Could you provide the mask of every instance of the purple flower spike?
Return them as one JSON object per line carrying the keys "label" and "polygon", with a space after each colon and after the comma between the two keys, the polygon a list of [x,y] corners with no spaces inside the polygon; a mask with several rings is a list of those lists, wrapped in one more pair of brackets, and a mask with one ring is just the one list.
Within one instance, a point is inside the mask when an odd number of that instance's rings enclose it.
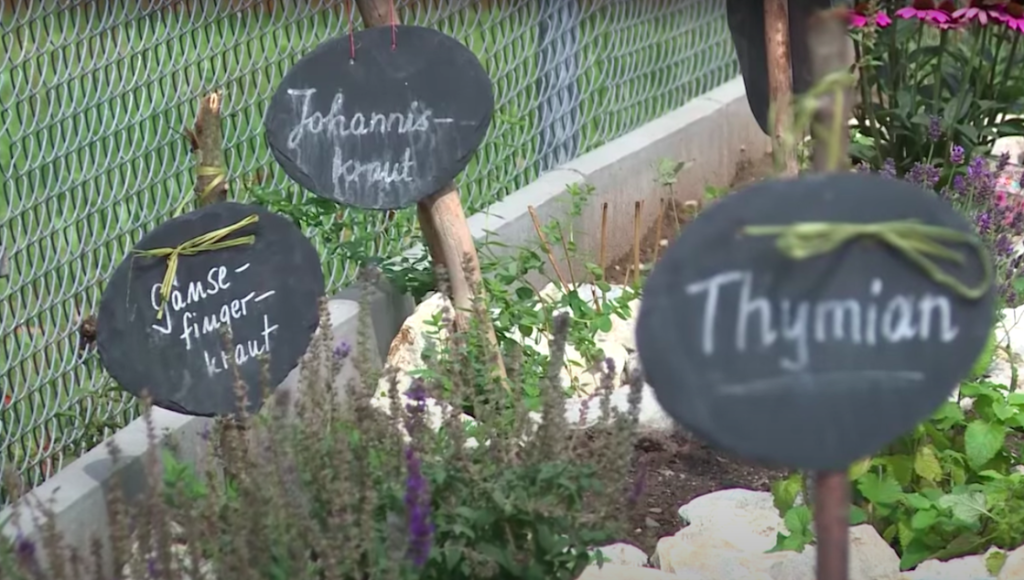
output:
{"label": "purple flower spike", "polygon": [[942,136],[941,118],[937,115],[932,115],[929,120],[928,139],[933,143],[938,141]]}
{"label": "purple flower spike", "polygon": [[964,162],[965,154],[964,148],[958,145],[952,145],[950,152],[950,162],[955,165],[959,165]]}
{"label": "purple flower spike", "polygon": [[340,361],[346,360],[351,353],[351,346],[347,342],[343,340],[333,349],[333,354],[336,359]]}
{"label": "purple flower spike", "polygon": [[406,447],[405,458],[407,474],[406,489],[404,500],[406,510],[408,538],[408,556],[415,567],[420,568],[425,565],[429,557],[434,527],[430,520],[430,499],[427,487],[427,483],[422,473],[420,461],[412,447]]}
{"label": "purple flower spike", "polygon": [[880,175],[887,178],[894,179],[896,178],[896,172],[895,161],[891,158],[887,158],[884,163],[881,172],[880,170]]}

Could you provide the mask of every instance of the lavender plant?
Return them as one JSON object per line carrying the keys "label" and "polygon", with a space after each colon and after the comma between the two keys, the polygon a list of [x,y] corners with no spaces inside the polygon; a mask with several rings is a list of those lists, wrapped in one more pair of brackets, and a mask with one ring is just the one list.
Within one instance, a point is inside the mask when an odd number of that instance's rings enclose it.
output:
{"label": "lavender plant", "polygon": [[[935,192],[954,206],[974,224],[978,233],[991,249],[997,274],[1001,306],[1014,307],[1021,304],[1022,278],[1024,263],[1020,249],[1024,234],[1024,198],[997,189],[997,178],[1007,167],[1010,155],[1004,154],[994,162],[978,154],[968,159],[964,146],[954,145],[937,156],[942,140],[939,130],[929,132],[929,153],[923,160],[915,161],[905,173],[900,174],[893,159],[886,159],[878,173],[886,177],[904,179]],[[856,168],[862,171],[871,171],[870,165],[863,162]]]}
{"label": "lavender plant", "polygon": [[[357,345],[333,344],[326,306],[321,310],[321,325],[302,367],[301,387],[295,398],[283,391],[269,394],[266,408],[257,416],[217,420],[205,435],[206,458],[194,467],[178,460],[173,442],[161,441],[151,429],[146,464],[147,492],[131,502],[111,486],[109,538],[95,538],[89,549],[67,544],[58,532],[46,505],[33,504],[41,533],[0,542],[0,578],[16,580],[143,580],[210,580],[531,579],[575,579],[590,561],[590,550],[618,536],[622,509],[638,491],[626,487],[642,382],[638,372],[632,377],[633,401],[628,414],[606,413],[596,430],[572,431],[565,419],[563,393],[557,380],[569,326],[566,314],[555,318],[551,363],[546,372],[511,373],[510,379],[541,375],[542,419],[538,427],[524,408],[521,389],[499,389],[485,400],[470,403],[479,413],[468,423],[460,410],[482,391],[474,382],[494,376],[478,370],[494,361],[485,357],[465,358],[487,342],[476,324],[466,333],[453,333],[428,376],[400,386],[393,369],[385,370],[389,393],[383,406],[374,397],[379,378],[366,353],[364,332]],[[343,397],[333,390],[333,378],[346,363],[354,365],[362,379],[348,384]],[[445,396],[440,429],[429,421],[431,396]],[[603,392],[606,399],[612,392],[615,369],[608,365]],[[368,308],[362,308],[361,329],[369,328]]]}

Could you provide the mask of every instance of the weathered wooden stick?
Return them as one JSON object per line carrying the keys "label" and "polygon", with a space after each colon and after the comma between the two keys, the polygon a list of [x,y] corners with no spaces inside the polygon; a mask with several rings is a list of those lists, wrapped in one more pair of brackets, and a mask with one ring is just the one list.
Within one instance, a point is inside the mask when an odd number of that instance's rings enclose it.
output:
{"label": "weathered wooden stick", "polygon": [[[818,96],[812,127],[812,135],[814,139],[813,156],[813,168],[818,172],[839,171],[849,168],[849,135],[848,122],[852,113],[853,95],[853,82],[835,84],[833,89],[825,91]],[[836,75],[849,72],[854,48],[846,33],[846,22],[844,8],[819,12],[812,17],[808,29],[808,46],[810,50],[812,70],[816,84]]]}
{"label": "weathered wooden stick", "polygon": [[765,0],[764,11],[769,97],[774,109],[772,132],[774,154],[777,164],[781,161],[783,176],[796,176],[799,170],[795,148],[788,145],[787,133],[790,129],[790,115],[793,90],[792,73],[789,38],[788,0]]}
{"label": "weathered wooden stick", "polygon": [[[812,486],[805,480],[805,494],[813,485],[814,493],[809,502],[813,504],[815,525],[818,543],[816,568],[818,580],[847,580],[849,575],[849,522],[850,484],[846,470],[816,472]],[[823,92],[817,97],[812,128],[813,142],[813,170],[820,173],[841,170],[849,165],[847,153],[849,138],[848,121],[851,111],[852,85],[845,84]],[[815,85],[826,83],[837,74],[848,70],[852,48],[847,36],[845,14],[841,9],[819,12],[810,19],[807,39]]]}
{"label": "weathered wooden stick", "polygon": [[533,206],[528,206],[528,211],[531,217],[535,230],[555,274],[564,291],[569,292],[569,287],[558,265],[557,259],[554,255],[550,245],[544,235],[539,219]]}
{"label": "weathered wooden stick", "polygon": [[[468,227],[458,191],[453,183],[418,203],[418,215],[425,242],[434,262],[445,266],[449,275],[453,302],[456,312],[455,321],[457,330],[468,329],[467,315],[474,311],[474,289],[483,290],[479,261],[474,241]],[[392,0],[355,0],[365,27],[372,27],[396,25],[400,22]],[[494,329],[490,319],[484,316],[481,322],[496,356],[496,372],[507,390],[507,377]]]}
{"label": "weathered wooden stick", "polygon": [[193,131],[195,151],[197,157],[195,191],[198,198],[199,206],[203,207],[227,200],[228,188],[223,149],[223,136],[221,120],[222,96],[218,90],[201,97]]}

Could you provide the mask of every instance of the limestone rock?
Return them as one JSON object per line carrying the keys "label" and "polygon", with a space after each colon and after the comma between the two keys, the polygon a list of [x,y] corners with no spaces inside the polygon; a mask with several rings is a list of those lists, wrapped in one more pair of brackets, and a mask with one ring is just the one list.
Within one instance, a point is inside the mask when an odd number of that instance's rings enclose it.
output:
{"label": "limestone rock", "polygon": [[[814,580],[816,548],[808,545],[803,552],[767,552],[776,544],[776,533],[788,531],[773,505],[771,493],[729,489],[708,494],[695,499],[678,511],[686,526],[673,536],[659,540],[655,557],[659,569],[674,573],[679,570],[690,570],[712,578],[753,578],[757,580]],[[900,578],[898,557],[871,526],[863,525],[850,529],[850,580],[896,580]]]}
{"label": "limestone rock", "polygon": [[984,555],[975,555],[958,558],[942,562],[935,560],[925,561],[911,571],[904,573],[905,580],[996,580],[987,571],[985,562],[988,552]]}
{"label": "limestone rock", "polygon": [[702,576],[671,574],[656,569],[610,564],[606,564],[602,566],[592,565],[586,568],[578,580],[714,580],[710,577]]}
{"label": "limestone rock", "polygon": [[633,545],[625,543],[618,543],[598,548],[606,564],[613,564],[619,566],[627,566],[637,568],[641,568],[648,565],[649,558],[641,549]]}
{"label": "limestone rock", "polygon": [[[869,524],[850,528],[849,580],[900,580],[899,558],[891,548]],[[773,564],[770,570],[771,580],[816,580],[816,561],[817,555],[815,546],[807,546],[799,556]]]}
{"label": "limestone rock", "polygon": [[1021,546],[1009,554],[996,580],[1021,580],[1024,576],[1024,546]]}

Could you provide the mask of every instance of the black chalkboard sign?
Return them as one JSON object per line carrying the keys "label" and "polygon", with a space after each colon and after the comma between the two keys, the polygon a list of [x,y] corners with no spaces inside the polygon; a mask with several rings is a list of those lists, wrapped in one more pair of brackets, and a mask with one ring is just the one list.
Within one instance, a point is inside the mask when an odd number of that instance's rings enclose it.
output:
{"label": "black chalkboard sign", "polygon": [[466,166],[487,133],[495,105],[489,77],[474,54],[458,41],[433,29],[414,26],[369,28],[353,34],[355,59],[352,54],[349,35],[329,40],[298,61],[288,72],[273,95],[265,117],[266,136],[274,157],[292,179],[314,194],[351,206],[370,209],[394,209],[410,206],[447,186]]}
{"label": "black chalkboard sign", "polygon": [[[250,413],[260,409],[264,388],[278,386],[304,355],[318,324],[319,300],[326,288],[317,251],[292,222],[259,206],[223,202],[174,218],[145,235],[116,269],[102,294],[97,325],[97,347],[103,366],[124,389],[136,396],[148,395],[156,405],[175,412],[201,416],[229,415],[237,412],[236,378],[230,361],[237,362],[237,369],[247,389]],[[196,248],[195,240],[220,230],[220,237],[211,241],[228,247],[183,251],[176,261],[170,286],[163,286],[172,261],[166,250],[186,244]],[[225,344],[225,330],[230,331],[231,347]],[[270,377],[260,378],[265,367]]]}
{"label": "black chalkboard sign", "polygon": [[[753,459],[811,470],[845,469],[854,460],[873,453],[932,413],[968,372],[986,343],[994,323],[994,291],[983,283],[991,273],[991,260],[967,221],[934,194],[908,183],[867,174],[852,173],[760,182],[722,200],[690,223],[655,267],[644,288],[637,329],[638,352],[649,382],[663,407],[680,423],[716,445]],[[930,273],[893,245],[910,238],[890,224],[905,229],[927,227],[955,238],[931,246],[959,258],[962,263],[925,252],[926,262],[938,268]],[[830,251],[797,259],[788,251],[805,249],[802,244],[784,248],[793,239],[776,234],[797,223],[810,223],[819,243],[837,243]],[[948,284],[975,286],[974,295]],[[879,239],[879,227],[888,232],[889,242]],[[938,283],[932,274],[951,277]]]}
{"label": "black chalkboard sign", "polygon": [[[770,106],[764,8],[763,2],[751,2],[747,0],[726,0],[727,20],[740,67],[749,106],[760,128],[766,135],[770,134],[768,126]],[[819,11],[831,8],[834,0],[788,0],[788,21],[790,37],[790,56],[792,71],[793,94],[803,94],[813,85],[810,57],[807,44],[808,24],[810,17]]]}

